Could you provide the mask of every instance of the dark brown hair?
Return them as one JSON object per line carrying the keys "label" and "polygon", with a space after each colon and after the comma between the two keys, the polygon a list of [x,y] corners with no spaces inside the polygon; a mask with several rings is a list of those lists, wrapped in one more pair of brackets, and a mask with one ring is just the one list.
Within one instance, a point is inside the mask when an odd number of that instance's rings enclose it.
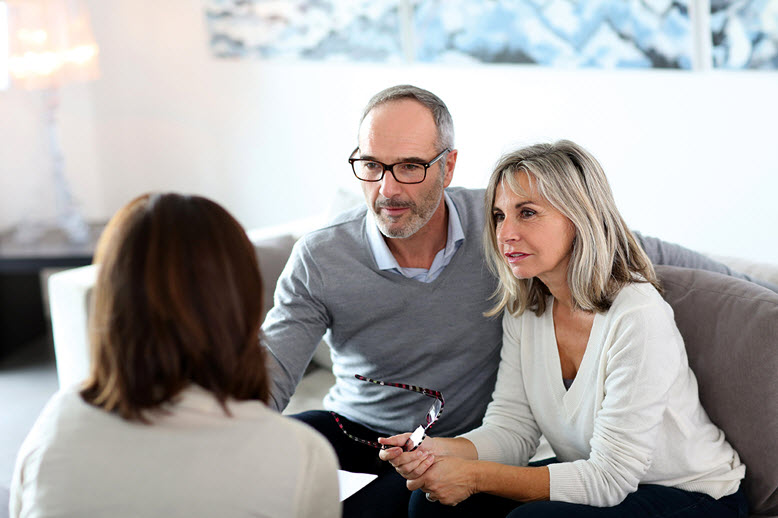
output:
{"label": "dark brown hair", "polygon": [[269,396],[264,354],[260,341],[262,306],[262,283],[254,248],[239,223],[221,206],[203,197],[167,193],[141,195],[118,211],[109,223],[98,242],[95,260],[100,266],[93,296],[90,323],[91,360],[90,375],[80,393],[85,401],[127,419],[148,422],[145,413],[171,401],[182,389],[194,383],[211,392],[227,413],[226,398],[241,400],[255,399],[267,402]]}

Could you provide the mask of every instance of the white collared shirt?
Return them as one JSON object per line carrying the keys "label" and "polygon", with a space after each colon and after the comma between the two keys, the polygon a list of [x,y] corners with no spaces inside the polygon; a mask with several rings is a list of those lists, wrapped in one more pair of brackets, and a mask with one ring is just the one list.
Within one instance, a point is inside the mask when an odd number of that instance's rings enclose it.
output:
{"label": "white collared shirt", "polygon": [[447,239],[445,247],[437,253],[429,269],[401,267],[389,249],[371,211],[368,211],[368,221],[366,227],[368,244],[379,269],[393,272],[418,281],[428,283],[434,281],[449,263],[465,238],[459,215],[448,194],[444,190],[444,198],[449,214],[448,220]]}

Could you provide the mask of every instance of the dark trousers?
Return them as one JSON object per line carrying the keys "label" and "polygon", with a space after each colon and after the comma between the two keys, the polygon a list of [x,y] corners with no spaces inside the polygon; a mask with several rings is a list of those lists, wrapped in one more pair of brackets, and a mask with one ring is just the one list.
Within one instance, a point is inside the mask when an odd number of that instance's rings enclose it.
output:
{"label": "dark trousers", "polygon": [[[341,469],[354,472],[378,474],[378,478],[343,502],[343,518],[367,517],[376,518],[400,518],[407,517],[409,501],[411,493],[406,487],[404,478],[400,476],[388,462],[381,461],[378,457],[378,449],[357,442],[345,435],[329,412],[325,411],[309,411],[290,416],[311,426],[328,439],[337,454]],[[342,424],[351,434],[366,440],[375,441],[381,436],[388,436],[338,416]]]}
{"label": "dark trousers", "polygon": [[[659,485],[641,485],[621,503],[612,507],[597,507],[553,501],[534,502],[522,504],[513,500],[485,494],[476,494],[453,507],[427,501],[424,493],[417,490],[412,493],[406,489],[405,481],[390,464],[378,458],[378,449],[356,442],[345,435],[328,411],[310,411],[291,416],[310,425],[326,437],[337,453],[341,469],[348,471],[377,474],[378,478],[343,502],[343,517],[430,518],[442,517],[559,518],[748,518],[747,504],[742,486],[736,493],[717,500],[707,495]],[[343,426],[353,435],[373,442],[384,435],[339,416]],[[556,460],[548,459],[531,465],[544,465]]]}
{"label": "dark trousers", "polygon": [[463,517],[552,518],[748,518],[747,505],[742,487],[735,493],[717,500],[705,494],[685,491],[677,488],[648,484],[638,486],[637,491],[628,495],[622,503],[612,507],[598,507],[554,501],[544,501],[521,504],[515,501],[485,494],[476,494],[454,507],[445,506],[437,502],[429,502],[422,491],[414,491],[411,498],[409,517],[414,518]]}

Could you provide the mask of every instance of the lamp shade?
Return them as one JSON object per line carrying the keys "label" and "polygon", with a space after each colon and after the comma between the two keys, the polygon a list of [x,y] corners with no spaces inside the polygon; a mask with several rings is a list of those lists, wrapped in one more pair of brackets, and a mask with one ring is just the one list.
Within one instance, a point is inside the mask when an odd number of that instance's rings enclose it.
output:
{"label": "lamp shade", "polygon": [[8,70],[13,86],[29,89],[58,87],[67,82],[96,79],[99,74],[97,58],[98,48],[92,33],[87,10],[82,0],[7,0],[8,30]]}

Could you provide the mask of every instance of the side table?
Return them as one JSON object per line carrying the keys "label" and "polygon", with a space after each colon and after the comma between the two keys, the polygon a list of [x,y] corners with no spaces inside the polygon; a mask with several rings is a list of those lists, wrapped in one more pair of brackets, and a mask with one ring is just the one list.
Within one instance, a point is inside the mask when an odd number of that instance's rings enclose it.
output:
{"label": "side table", "polygon": [[104,224],[90,225],[90,239],[85,243],[70,243],[63,231],[56,229],[52,229],[45,232],[32,243],[20,243],[15,240],[12,230],[0,235],[0,359],[12,350],[46,333],[47,323],[44,310],[43,293],[45,286],[41,286],[41,273],[44,269],[53,268],[63,269],[83,266],[91,263],[95,245]]}

